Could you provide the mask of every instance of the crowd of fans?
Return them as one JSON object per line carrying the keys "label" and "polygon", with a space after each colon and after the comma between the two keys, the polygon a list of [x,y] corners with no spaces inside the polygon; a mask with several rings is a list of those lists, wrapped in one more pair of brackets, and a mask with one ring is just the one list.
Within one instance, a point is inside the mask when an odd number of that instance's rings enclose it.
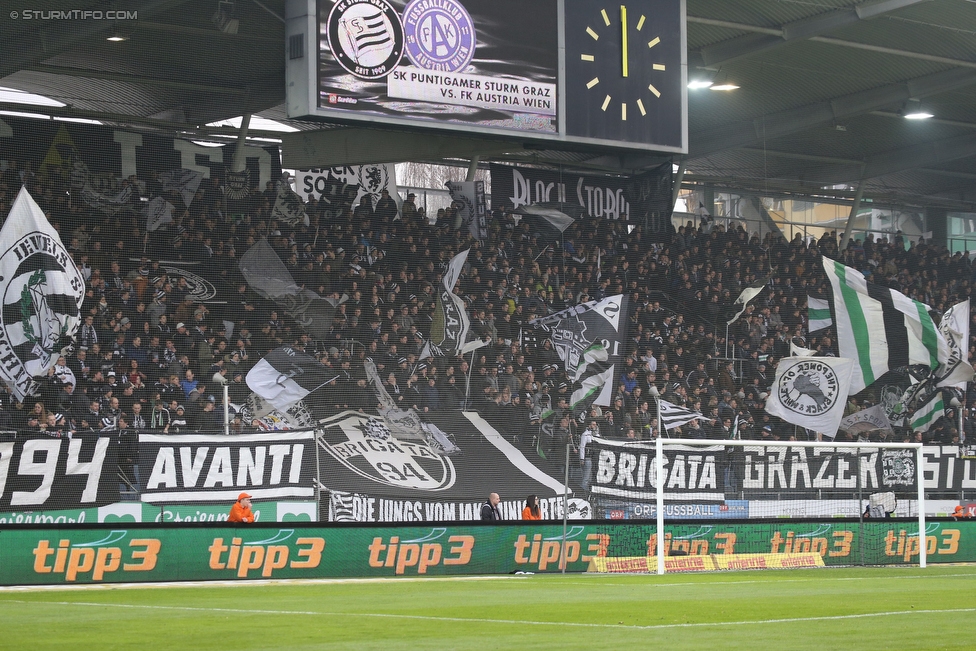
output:
{"label": "crowd of fans", "polygon": [[[227,205],[219,178],[204,179],[188,209],[177,194],[165,197],[180,209],[169,227],[147,234],[141,209],[150,198],[167,194],[156,177],[122,181],[133,188],[130,205],[109,215],[71,195],[66,172],[55,168],[34,174],[29,164],[10,162],[0,177],[0,216],[5,218],[14,196],[24,183],[64,240],[88,282],[75,347],[40,382],[40,392],[20,404],[5,394],[0,409],[0,428],[48,433],[223,430],[222,385],[227,385],[231,403],[246,403],[246,373],[269,350],[287,343],[314,355],[337,376],[309,402],[318,418],[346,409],[374,410],[378,402],[363,365],[370,358],[398,406],[423,412],[467,408],[481,412],[514,439],[544,451],[558,449],[596,421],[600,436],[646,439],[657,435],[653,386],[664,400],[702,413],[704,417],[667,432],[668,436],[785,440],[817,436],[765,414],[763,404],[778,359],[790,354],[790,341],[830,356],[837,353],[833,331],[807,332],[806,297],[826,295],[819,258],[825,254],[863,272],[874,282],[894,288],[941,311],[971,295],[974,273],[969,257],[936,245],[867,236],[840,252],[834,231],[815,240],[751,235],[739,224],[687,223],[662,239],[648,237],[640,223],[587,219],[571,225],[560,242],[547,242],[517,215],[492,212],[488,239],[480,243],[456,226],[452,208],[429,220],[410,195],[400,204],[387,194],[352,205],[347,194],[307,199],[308,226],[293,227],[270,218],[277,193],[273,184],[253,193],[236,212]],[[574,305],[616,294],[629,296],[623,357],[610,406],[573,415],[567,402],[574,388],[553,345],[528,321]],[[282,309],[251,291],[237,268],[238,257],[265,236],[299,284],[325,297],[350,297],[339,306],[327,339],[312,340]],[[472,335],[490,342],[472,356],[422,358],[443,273],[455,253],[471,248],[457,291],[467,301]],[[169,276],[160,261],[198,262],[231,299],[221,303],[196,303],[184,279]],[[726,323],[731,305],[745,286],[768,276],[768,287],[730,327]],[[949,417],[923,437],[947,443],[961,439]],[[880,400],[870,388],[847,405],[850,413]],[[235,416],[230,428],[237,433],[258,425]]]}

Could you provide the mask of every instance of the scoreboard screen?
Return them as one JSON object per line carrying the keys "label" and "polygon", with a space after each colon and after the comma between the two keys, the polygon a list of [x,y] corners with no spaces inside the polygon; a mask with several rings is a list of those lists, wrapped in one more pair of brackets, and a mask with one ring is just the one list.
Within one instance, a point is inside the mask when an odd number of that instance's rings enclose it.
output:
{"label": "scoreboard screen", "polygon": [[678,0],[618,0],[615,4],[594,0],[289,0],[287,25],[288,51],[287,74],[288,116],[309,117],[348,123],[366,122],[470,132],[532,140],[573,142],[676,153],[687,152],[686,46],[684,1]]}

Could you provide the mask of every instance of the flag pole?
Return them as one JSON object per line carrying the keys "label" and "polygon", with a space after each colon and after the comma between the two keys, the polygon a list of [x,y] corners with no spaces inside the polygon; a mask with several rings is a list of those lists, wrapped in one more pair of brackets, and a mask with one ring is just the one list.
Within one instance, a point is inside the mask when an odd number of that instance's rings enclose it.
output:
{"label": "flag pole", "polygon": [[466,378],[465,399],[465,409],[470,409],[470,386],[474,363],[475,350],[471,350],[471,359],[469,363],[469,368],[468,373]]}

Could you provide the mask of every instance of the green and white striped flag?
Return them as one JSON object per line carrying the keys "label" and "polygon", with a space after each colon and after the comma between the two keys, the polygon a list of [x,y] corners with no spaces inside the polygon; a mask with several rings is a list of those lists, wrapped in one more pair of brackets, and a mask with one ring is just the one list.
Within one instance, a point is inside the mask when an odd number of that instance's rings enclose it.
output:
{"label": "green and white striped flag", "polygon": [[854,360],[854,371],[851,378],[850,394],[855,394],[872,384],[887,371],[916,364],[935,369],[941,360],[948,359],[948,345],[929,314],[927,305],[911,299],[895,290],[867,282],[861,273],[824,256],[823,266],[833,291],[833,303],[840,356]]}
{"label": "green and white striped flag", "polygon": [[808,308],[808,332],[812,332],[826,328],[831,326],[833,322],[831,316],[828,301],[808,296],[807,300]]}
{"label": "green and white striped flag", "polygon": [[910,423],[912,430],[916,432],[926,432],[944,413],[945,408],[941,390],[937,391],[924,406],[915,411],[911,418]]}

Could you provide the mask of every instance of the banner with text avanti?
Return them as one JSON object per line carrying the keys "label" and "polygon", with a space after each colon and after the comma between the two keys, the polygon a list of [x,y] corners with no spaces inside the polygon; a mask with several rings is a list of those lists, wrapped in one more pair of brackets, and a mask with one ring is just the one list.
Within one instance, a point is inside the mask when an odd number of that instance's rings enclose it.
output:
{"label": "banner with text avanti", "polygon": [[[16,585],[166,581],[486,574],[505,574],[517,571],[557,572],[564,553],[569,571],[584,571],[593,557],[644,557],[657,547],[655,527],[648,524],[573,525],[564,536],[561,524],[518,523],[483,526],[403,527],[253,526],[128,527],[124,526],[20,528],[0,529],[0,585]],[[665,541],[666,554],[673,556],[803,553],[818,553],[827,565],[917,563],[919,550],[917,524],[910,521],[826,522],[816,523],[768,523],[701,526],[695,524],[669,527]],[[924,535],[929,562],[976,562],[976,522],[930,522]]]}

